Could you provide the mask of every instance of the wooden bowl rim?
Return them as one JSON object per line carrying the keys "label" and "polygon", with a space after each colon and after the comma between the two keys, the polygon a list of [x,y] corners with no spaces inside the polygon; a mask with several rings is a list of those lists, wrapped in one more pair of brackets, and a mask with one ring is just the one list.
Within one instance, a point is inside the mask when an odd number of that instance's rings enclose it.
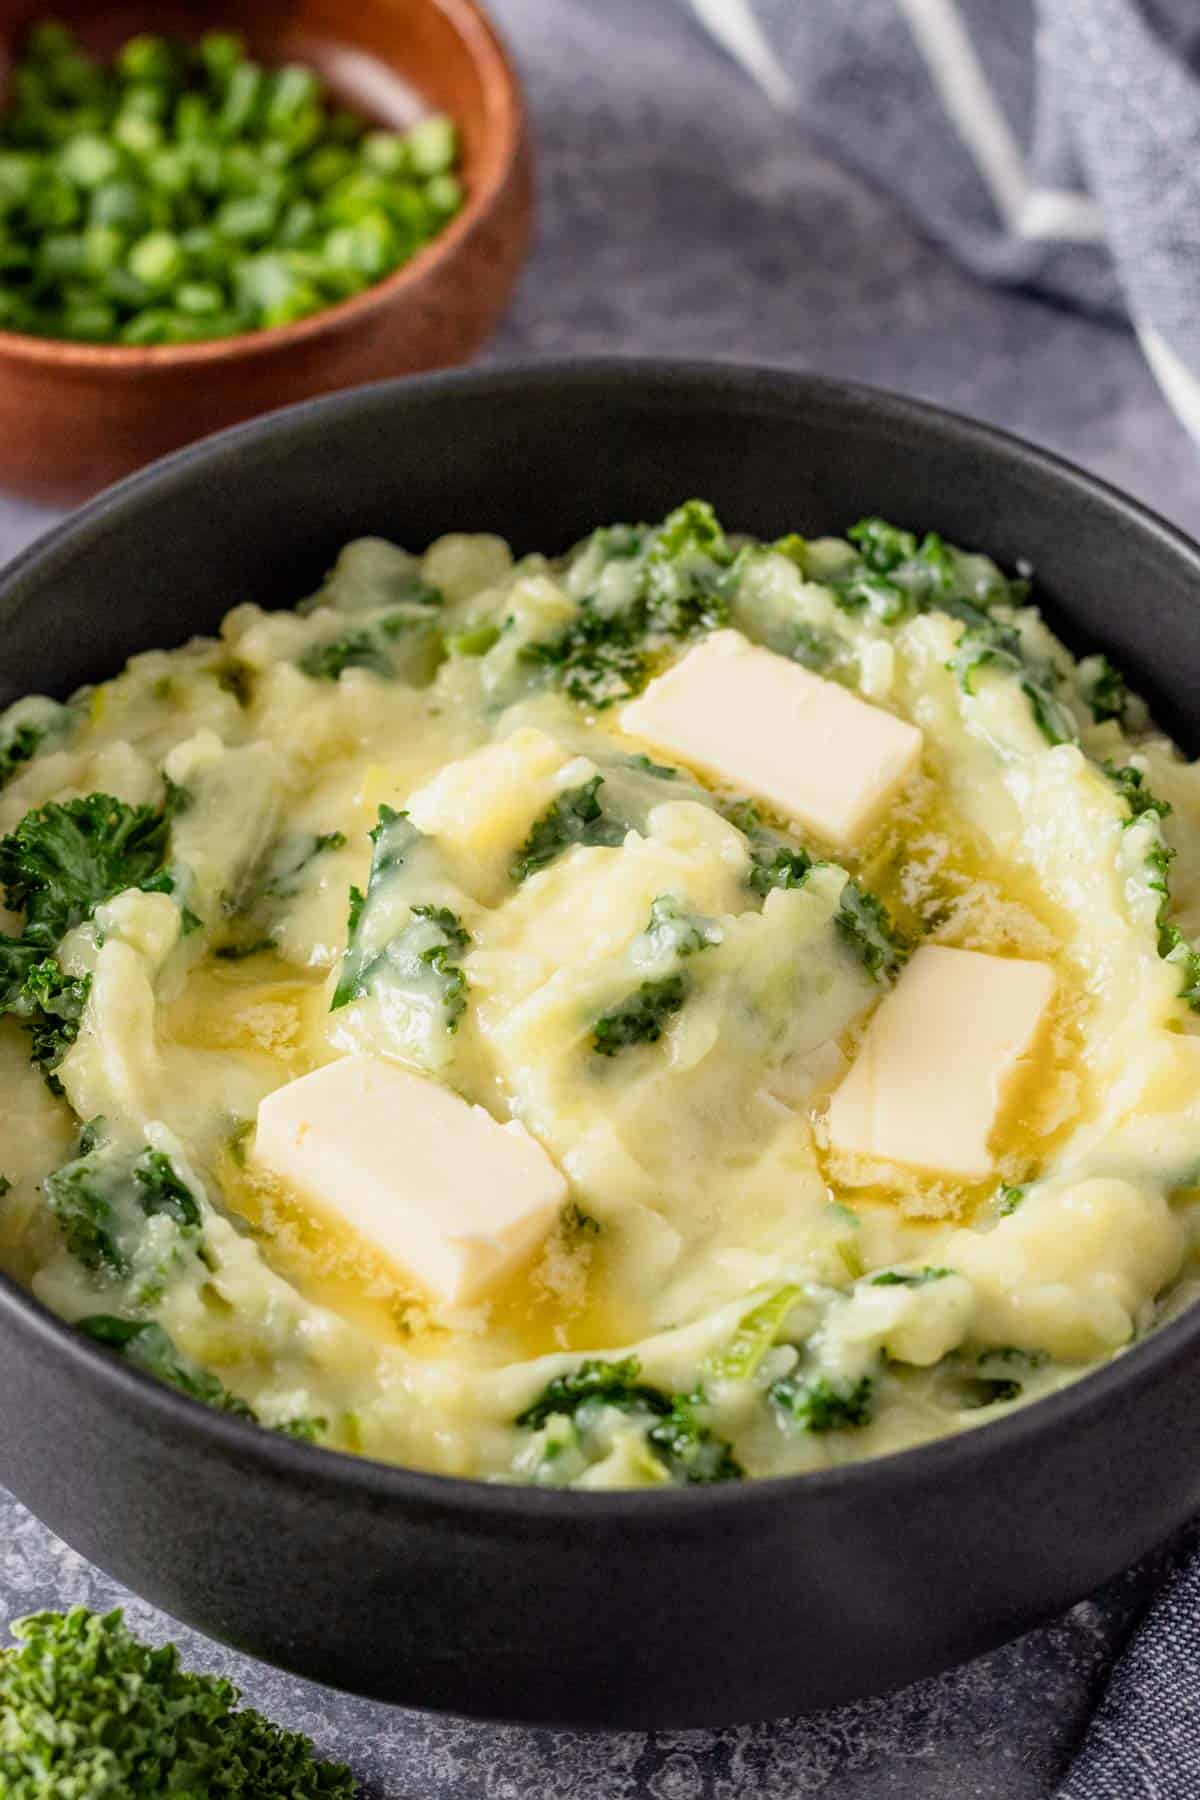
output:
{"label": "wooden bowl rim", "polygon": [[525,124],[525,105],[517,72],[494,24],[479,0],[421,0],[447,18],[481,74],[483,89],[494,101],[484,109],[484,146],[479,179],[461,209],[434,238],[398,269],[361,292],[293,322],[180,345],[136,346],[85,343],[0,329],[0,358],[55,369],[131,375],[266,354],[338,331],[383,309],[407,288],[417,289],[460,245],[490,213],[518,161]]}

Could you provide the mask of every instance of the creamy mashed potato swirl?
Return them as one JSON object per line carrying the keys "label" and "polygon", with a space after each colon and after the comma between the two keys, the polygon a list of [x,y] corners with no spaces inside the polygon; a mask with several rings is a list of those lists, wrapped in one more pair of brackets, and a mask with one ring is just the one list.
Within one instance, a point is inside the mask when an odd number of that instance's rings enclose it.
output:
{"label": "creamy mashed potato swirl", "polygon": [[[62,704],[29,698],[0,716],[0,872],[9,906],[0,958],[0,1267],[97,1342],[200,1399],[321,1444],[444,1473],[567,1486],[652,1486],[791,1473],[891,1451],[1000,1416],[1119,1352],[1193,1294],[1200,1108],[1200,782],[1103,657],[1074,661],[1015,582],[981,557],[868,520],[843,540],[740,541],[693,501],[656,527],[603,527],[563,559],[513,555],[498,537],[454,534],[417,556],[377,538],[349,544],[317,594],[291,612],[236,606],[216,638],[135,656],[121,675]],[[429,1284],[400,1224],[416,1178],[402,1153],[386,1164],[378,1230],[349,1199],[279,1172],[255,1138],[263,1100],[349,1055],[401,1069],[521,1128],[551,1170],[540,1204],[501,1259],[499,1225],[458,1287]],[[783,709],[711,705],[684,754],[664,750],[654,700],[706,645],[743,659],[758,647]],[[1048,971],[1003,1060],[972,1011],[969,976],[1002,959]],[[803,818],[861,757],[845,695],[873,709],[881,760],[861,773],[872,816],[823,838]],[[945,976],[904,1044],[904,1095],[922,1080],[973,1133],[973,1163],[910,1097],[890,1127],[902,1071],[879,1046],[931,968]],[[442,1174],[486,1210],[488,1184],[449,1131]],[[779,744],[779,782],[738,781],[739,744]],[[859,1054],[872,1058],[870,1104],[849,1103]]]}

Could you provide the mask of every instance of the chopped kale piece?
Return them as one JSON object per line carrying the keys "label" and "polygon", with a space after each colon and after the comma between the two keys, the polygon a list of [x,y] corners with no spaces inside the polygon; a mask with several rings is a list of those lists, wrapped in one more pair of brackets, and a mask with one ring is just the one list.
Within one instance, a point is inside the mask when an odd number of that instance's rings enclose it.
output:
{"label": "chopped kale piece", "polygon": [[727,1440],[713,1432],[699,1417],[706,1401],[703,1391],[674,1396],[667,1412],[647,1429],[647,1442],[662,1462],[676,1483],[687,1485],[707,1484],[744,1478],[744,1472]]}
{"label": "chopped kale piece", "polygon": [[1088,676],[1081,684],[1082,697],[1091,712],[1094,722],[1100,724],[1110,721],[1124,722],[1129,697],[1127,685],[1121,672],[1105,654],[1088,659]]}
{"label": "chopped kale piece", "polygon": [[299,1442],[316,1443],[328,1428],[328,1419],[318,1416],[300,1416],[286,1421],[272,1428],[280,1434]]}
{"label": "chopped kale piece", "polygon": [[715,921],[686,911],[684,902],[674,895],[661,895],[652,902],[649,922],[639,941],[653,958],[667,957],[686,958],[721,942],[721,932]]}
{"label": "chopped kale piece", "polygon": [[[839,908],[834,920],[836,929],[857,953],[872,976],[883,983],[893,981],[908,955],[908,945],[895,927],[884,904],[849,876],[843,888]],[[814,869],[824,867],[801,848],[771,842],[758,844],[751,850],[751,865],[747,880],[753,891],[764,897],[774,888],[791,889],[803,886]]]}
{"label": "chopped kale piece", "polygon": [[133,807],[101,793],[61,804],[53,803],[26,814],[14,831],[0,842],[0,877],[11,909],[26,914],[25,937],[53,949],[69,929],[88,919],[99,905],[127,889],[142,887],[159,873],[165,855],[168,821],[165,813],[145,805]]}
{"label": "chopped kale piece", "polygon": [[32,1059],[41,1069],[52,1092],[61,1095],[62,1087],[55,1072],[69,1048],[76,1040],[91,986],[91,977],[71,978],[64,974],[55,958],[49,957],[31,966],[18,1000],[12,1009],[30,1034]]}
{"label": "chopped kale piece", "polygon": [[665,1022],[684,1005],[688,989],[687,978],[681,974],[672,974],[658,979],[642,982],[635,992],[598,1018],[593,1030],[593,1051],[610,1058],[629,1045],[656,1042],[661,1038]]}
{"label": "chopped kale piece", "polygon": [[[388,949],[388,961],[399,967],[401,959],[396,952],[412,938],[412,949],[419,962],[434,973],[440,979],[442,1004],[446,1029],[454,1033],[467,1004],[468,985],[464,971],[453,959],[469,946],[471,940],[457,916],[448,908],[417,904],[411,909],[413,920],[425,922],[425,931],[421,931],[419,926],[406,928]],[[419,934],[421,941],[419,945],[414,941]]]}
{"label": "chopped kale piece", "polygon": [[366,894],[356,887],[350,889],[348,940],[341,976],[331,1004],[331,1010],[337,1010],[365,992],[366,982],[371,969],[384,952],[365,946],[361,940],[368,903],[379,897],[408,857],[421,835],[405,813],[385,805],[380,805],[377,822],[370,835],[374,849]]}
{"label": "chopped kale piece", "polygon": [[116,1277],[126,1277],[132,1269],[132,1254],[143,1220],[164,1215],[172,1220],[183,1238],[198,1238],[203,1213],[196,1195],[179,1177],[169,1157],[148,1147],[134,1153],[116,1150],[107,1143],[100,1122],[93,1122],[81,1137],[78,1156],[46,1177],[44,1185],[49,1205],[61,1225],[68,1250],[87,1268]]}
{"label": "chopped kale piece", "polygon": [[644,753],[636,753],[628,758],[629,766],[633,768],[660,778],[673,780],[677,778],[680,770],[671,766],[657,763]]}
{"label": "chopped kale piece", "polygon": [[828,668],[835,659],[838,650],[837,641],[831,634],[798,620],[793,626],[793,642],[789,653],[792,659],[812,671],[818,673]]}
{"label": "chopped kale piece", "polygon": [[606,814],[599,796],[604,783],[602,776],[596,775],[586,782],[561,794],[535,821],[526,839],[514,856],[510,871],[514,881],[521,882],[547,866],[568,848],[578,845],[615,847],[623,842],[628,828],[624,823]]}
{"label": "chopped kale piece", "polygon": [[1041,662],[1029,656],[1015,627],[989,619],[985,625],[967,626],[947,667],[955,673],[964,692],[975,694],[977,673],[982,669],[992,667],[1014,676],[1026,697],[1036,723],[1044,738],[1053,746],[1076,741],[1077,733],[1071,714],[1053,692],[1059,681],[1058,671],[1048,662]]}
{"label": "chopped kale piece", "polygon": [[553,1378],[539,1396],[517,1416],[514,1422],[519,1427],[539,1429],[554,1415],[574,1416],[583,1404],[597,1401],[626,1412],[644,1410],[662,1416],[670,1412],[670,1401],[659,1389],[640,1382],[640,1363],[635,1355],[615,1362],[593,1359],[584,1360],[575,1370]]}
{"label": "chopped kale piece", "polygon": [[812,857],[802,849],[785,846],[759,846],[752,851],[748,884],[755,892],[764,897],[774,888],[788,889],[802,886],[815,865]]}
{"label": "chopped kale piece", "polygon": [[878,898],[864,889],[852,878],[848,878],[842,892],[839,911],[835,918],[836,928],[861,957],[868,971],[877,981],[890,982],[897,976],[907,955],[908,946],[894,926],[886,908]]}
{"label": "chopped kale piece", "polygon": [[164,1329],[156,1322],[99,1314],[80,1319],[78,1328],[95,1342],[122,1356],[134,1366],[187,1396],[213,1408],[257,1423],[255,1411],[242,1399],[229,1391],[217,1377],[180,1352]]}
{"label": "chopped kale piece", "polygon": [[342,831],[318,834],[291,834],[277,841],[268,853],[260,873],[261,883],[257,890],[263,897],[292,898],[300,891],[302,877],[319,855],[343,848],[347,840]]}
{"label": "chopped kale piece", "polygon": [[1145,772],[1133,765],[1118,766],[1107,760],[1099,764],[1128,806],[1131,824],[1150,812],[1162,818],[1170,816],[1173,810],[1170,804],[1156,797],[1149,788]]}
{"label": "chopped kale piece", "polygon": [[837,1429],[864,1427],[870,1420],[874,1411],[875,1381],[867,1374],[852,1383],[839,1385],[824,1376],[795,1373],[775,1381],[768,1390],[769,1399],[785,1422],[811,1432],[822,1433]]}
{"label": "chopped kale piece", "polygon": [[27,715],[0,728],[0,789],[9,783],[25,764],[32,760],[44,746],[61,743],[75,723],[76,715],[72,709],[46,700],[31,712],[32,702],[21,703],[18,709]]}
{"label": "chopped kale piece", "polygon": [[[741,1478],[743,1472],[727,1442],[713,1432],[700,1416],[706,1402],[702,1392],[673,1396],[640,1381],[640,1363],[635,1355],[616,1362],[588,1358],[566,1375],[555,1377],[538,1397],[513,1421],[520,1427],[539,1431],[555,1416],[577,1420],[607,1406],[645,1421],[647,1446],[676,1483],[692,1485]],[[552,1446],[550,1456],[561,1453],[562,1445]]]}
{"label": "chopped kale piece", "polygon": [[878,1287],[901,1286],[912,1288],[923,1286],[951,1275],[954,1271],[943,1267],[926,1266],[916,1271],[905,1272],[894,1270],[886,1270],[870,1278],[869,1285]]}
{"label": "chopped kale piece", "polygon": [[351,629],[323,644],[314,645],[301,655],[297,665],[303,673],[314,679],[336,681],[348,668],[367,669],[387,679],[393,675],[392,663],[380,643],[378,633],[365,627]]}
{"label": "chopped kale piece", "polygon": [[555,639],[523,646],[521,659],[553,670],[564,691],[575,701],[599,710],[632,696],[645,684],[653,659],[663,649],[729,622],[727,588],[733,576],[734,555],[709,504],[691,500],[671,513],[657,528],[645,533],[614,525],[594,535],[593,542],[607,562],[617,558],[638,565],[626,604],[613,608],[601,605],[595,593],[584,596],[575,620]]}
{"label": "chopped kale piece", "polygon": [[848,529],[847,538],[857,546],[864,563],[873,573],[887,575],[917,554],[917,538],[914,534],[897,527],[878,517],[867,517]]}

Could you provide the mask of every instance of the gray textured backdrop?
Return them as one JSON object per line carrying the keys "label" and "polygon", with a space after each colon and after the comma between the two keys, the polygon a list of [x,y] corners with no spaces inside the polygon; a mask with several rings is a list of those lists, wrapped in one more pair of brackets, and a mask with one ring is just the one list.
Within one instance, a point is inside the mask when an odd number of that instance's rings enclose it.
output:
{"label": "gray textured backdrop", "polygon": [[[540,143],[541,220],[536,252],[490,358],[570,352],[677,352],[814,368],[886,384],[969,411],[1059,450],[1133,492],[1190,529],[1200,528],[1196,452],[1169,414],[1130,336],[1019,294],[981,288],[853,173],[834,164],[794,121],[779,117],[668,0],[495,0],[494,8],[524,68]],[[132,1622],[153,1638],[178,1637],[193,1664],[232,1674],[252,1701],[356,1765],[372,1797],[402,1800],[779,1800],[1045,1800],[1079,1736],[1116,1648],[1149,1591],[1144,1571],[1006,1650],[900,1695],[800,1721],[712,1733],[631,1734],[602,1738],[437,1721],[334,1695],[232,1655],[132,1601]],[[109,1605],[128,1598],[0,1493],[0,1618],[45,1605]],[[0,555],[10,554],[52,522],[54,515],[0,500]]]}

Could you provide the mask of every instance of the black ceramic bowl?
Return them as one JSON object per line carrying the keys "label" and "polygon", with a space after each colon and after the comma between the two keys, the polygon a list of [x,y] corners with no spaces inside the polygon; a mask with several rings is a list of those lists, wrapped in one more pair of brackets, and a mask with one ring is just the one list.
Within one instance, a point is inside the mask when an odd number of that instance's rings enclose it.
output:
{"label": "black ceramic bowl", "polygon": [[[412,1473],[295,1444],[204,1409],[113,1361],[0,1280],[0,1478],[74,1547],[163,1607],[216,1637],[316,1679],[405,1704],[491,1717],[610,1726],[710,1724],[793,1713],[908,1681],[988,1648],[1071,1603],[1146,1551],[1200,1505],[1200,1308],[1062,1394],[952,1440],[829,1473],[694,1491],[607,1494],[536,1491]],[[564,549],[599,521],[657,516],[688,495],[709,496],[729,526],[758,534],[838,532],[869,510],[1036,567],[1039,595],[1057,628],[1080,648],[1107,646],[1186,744],[1200,724],[1200,552],[1165,524],[1061,462],[984,428],[903,400],[809,377],[729,368],[610,362],[436,377],[361,389],[291,409],[189,448],[100,498],[17,562],[0,581],[4,700],[36,688],[60,693],[115,669],[129,653],[208,630],[241,598],[288,604],[311,590],[345,539],[378,532],[417,547],[446,529],[495,529],[523,548]]]}

